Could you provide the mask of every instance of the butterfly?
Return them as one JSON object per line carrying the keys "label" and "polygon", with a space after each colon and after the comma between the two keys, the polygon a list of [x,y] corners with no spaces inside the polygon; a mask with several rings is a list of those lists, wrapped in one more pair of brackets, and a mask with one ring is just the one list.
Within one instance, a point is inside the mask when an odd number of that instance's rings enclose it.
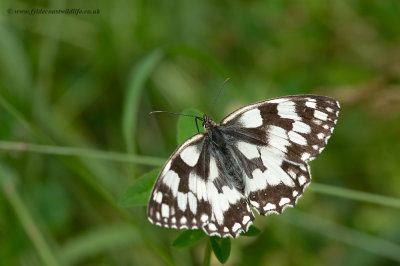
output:
{"label": "butterfly", "polygon": [[218,125],[206,115],[195,118],[202,121],[204,133],[199,132],[181,144],[168,160],[158,176],[151,194],[147,211],[148,221],[159,226],[178,229],[196,229],[201,228],[210,236],[215,235],[221,237],[238,237],[241,232],[246,232],[255,218],[252,209],[260,214],[281,213],[287,207],[294,206],[311,180],[310,170],[307,163],[317,157],[325,147],[336,125],[340,107],[338,101],[329,97],[314,95],[295,95],[261,101],[238,109],[227,116]]}

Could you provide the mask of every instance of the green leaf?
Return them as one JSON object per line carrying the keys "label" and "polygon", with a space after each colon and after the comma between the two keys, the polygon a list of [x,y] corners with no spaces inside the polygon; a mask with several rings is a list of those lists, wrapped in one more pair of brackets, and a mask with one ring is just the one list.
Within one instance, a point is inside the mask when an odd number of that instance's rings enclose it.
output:
{"label": "green leaf", "polygon": [[134,68],[132,72],[126,94],[125,101],[123,107],[123,112],[122,127],[124,135],[125,141],[129,153],[134,153],[134,143],[135,137],[137,116],[137,112],[139,107],[140,98],[140,94],[144,87],[146,81],[151,72],[164,55],[164,50],[158,49],[148,55],[139,62]]}
{"label": "green leaf", "polygon": [[[178,120],[177,127],[177,139],[178,145],[182,144],[183,142],[192,136],[198,133],[196,127],[195,118],[190,117],[180,116]],[[194,115],[197,116],[202,117],[203,115],[200,111],[190,108],[192,109],[187,109],[182,112],[184,114]],[[201,121],[197,121],[199,126],[200,131],[202,128]]]}
{"label": "green leaf", "polygon": [[257,235],[262,231],[256,227],[252,225],[251,225],[248,230],[247,232],[240,234],[243,236],[255,236]]}
{"label": "green leaf", "polygon": [[125,192],[121,197],[118,204],[122,207],[129,207],[134,206],[147,205],[150,197],[151,191],[157,177],[161,170],[161,168],[157,168],[145,174],[136,180],[134,182]]}
{"label": "green leaf", "polygon": [[221,238],[216,236],[212,236],[211,238],[210,236],[210,240],[213,251],[216,257],[222,264],[226,262],[228,259],[230,254],[231,246],[230,238]]}
{"label": "green leaf", "polygon": [[173,241],[172,246],[176,248],[181,248],[189,246],[197,242],[205,236],[205,234],[203,230],[199,229],[195,230],[186,230],[183,232]]}

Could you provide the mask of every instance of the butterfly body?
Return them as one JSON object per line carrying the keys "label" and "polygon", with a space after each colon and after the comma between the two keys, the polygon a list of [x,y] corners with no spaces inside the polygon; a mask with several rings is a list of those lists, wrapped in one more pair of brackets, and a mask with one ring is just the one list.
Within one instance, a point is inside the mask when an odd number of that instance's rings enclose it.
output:
{"label": "butterfly body", "polygon": [[287,206],[294,206],[311,179],[307,162],[316,157],[326,145],[336,123],[339,109],[338,103],[332,98],[313,95],[295,95],[260,102],[240,108],[227,116],[218,124],[205,115],[202,119],[205,132],[196,134],[181,145],[170,157],[155,183],[148,207],[148,219],[156,225],[172,228],[183,228],[190,229],[203,228],[208,235],[237,237],[242,231],[246,231],[254,219],[251,207],[260,214],[281,213]]}

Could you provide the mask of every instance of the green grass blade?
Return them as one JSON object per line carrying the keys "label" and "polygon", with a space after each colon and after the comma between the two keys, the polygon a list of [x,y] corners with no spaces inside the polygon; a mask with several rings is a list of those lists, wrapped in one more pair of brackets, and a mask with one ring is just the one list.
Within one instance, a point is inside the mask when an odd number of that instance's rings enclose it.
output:
{"label": "green grass blade", "polygon": [[129,224],[117,224],[115,225],[98,228],[87,231],[83,234],[73,238],[68,241],[61,250],[60,255],[70,264],[75,264],[81,260],[99,253],[103,252],[108,249],[119,247],[130,244],[135,243],[141,244],[142,240],[140,234],[136,228]]}
{"label": "green grass blade", "polygon": [[323,184],[313,183],[309,186],[311,191],[323,194],[340,197],[364,202],[372,203],[389,207],[400,208],[400,199],[370,193],[352,190],[350,189],[342,188]]}
{"label": "green grass blade", "polygon": [[22,142],[0,141],[0,150],[7,150],[21,152],[31,152],[36,153],[53,155],[70,156],[75,156],[80,157],[123,162],[126,162],[144,165],[155,166],[160,166],[165,163],[166,159],[146,156],[130,154],[89,149],[72,147],[68,147],[36,144]]}
{"label": "green grass blade", "polygon": [[157,63],[161,60],[164,54],[164,51],[160,49],[154,51],[141,60],[135,67],[131,75],[129,83],[126,94],[125,101],[123,106],[123,110],[122,127],[125,140],[127,147],[128,153],[133,153],[135,149],[134,141],[135,141],[137,114],[140,101],[140,95],[146,81],[151,72],[155,67]]}
{"label": "green grass blade", "polygon": [[62,265],[60,261],[54,252],[50,247],[46,241],[44,236],[40,231],[22,198],[19,194],[14,181],[18,179],[13,172],[9,168],[5,166],[0,164],[0,185],[3,191],[5,196],[14,210],[20,222],[26,233],[29,237],[37,251],[44,265],[54,266],[57,265]]}
{"label": "green grass blade", "polygon": [[330,221],[301,212],[294,209],[281,217],[283,220],[295,226],[314,232],[321,234],[325,236],[348,244],[365,250],[380,256],[400,262],[400,245],[365,233],[336,224]]}
{"label": "green grass blade", "polygon": [[151,171],[138,178],[131,186],[129,186],[122,196],[119,201],[119,205],[122,207],[143,206],[147,205],[149,200],[152,188],[155,182],[157,177],[161,170],[161,168],[159,168]]}
{"label": "green grass blade", "polygon": [[27,121],[23,115],[16,109],[1,95],[0,96],[0,106],[2,106],[6,112],[7,112],[13,117],[28,131],[33,133],[36,137],[42,141],[48,141],[48,138],[45,136],[40,132],[31,124]]}

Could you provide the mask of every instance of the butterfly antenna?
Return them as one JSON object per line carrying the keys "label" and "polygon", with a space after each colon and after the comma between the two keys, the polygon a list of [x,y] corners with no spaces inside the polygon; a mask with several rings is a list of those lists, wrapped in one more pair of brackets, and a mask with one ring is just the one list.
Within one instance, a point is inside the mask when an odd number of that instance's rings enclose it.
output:
{"label": "butterfly antenna", "polygon": [[203,118],[193,115],[184,114],[171,112],[167,111],[153,111],[148,114],[151,115],[157,113],[166,113],[176,115],[178,115],[192,117],[199,119],[199,120],[203,121]]}
{"label": "butterfly antenna", "polygon": [[166,113],[176,115],[191,117],[194,117],[195,119],[196,127],[199,134],[200,132],[199,127],[197,121],[198,120],[202,121],[203,123],[204,121],[205,120],[201,117],[197,117],[199,116],[185,114],[177,113],[166,111],[153,111],[148,114],[151,115],[157,113]]}
{"label": "butterfly antenna", "polygon": [[226,78],[220,87],[217,95],[213,102],[213,104],[212,104],[210,109],[208,113],[207,112],[207,116],[208,118],[215,105],[217,100],[219,97],[221,93],[222,89],[227,82],[228,80],[229,82],[230,78]]}

